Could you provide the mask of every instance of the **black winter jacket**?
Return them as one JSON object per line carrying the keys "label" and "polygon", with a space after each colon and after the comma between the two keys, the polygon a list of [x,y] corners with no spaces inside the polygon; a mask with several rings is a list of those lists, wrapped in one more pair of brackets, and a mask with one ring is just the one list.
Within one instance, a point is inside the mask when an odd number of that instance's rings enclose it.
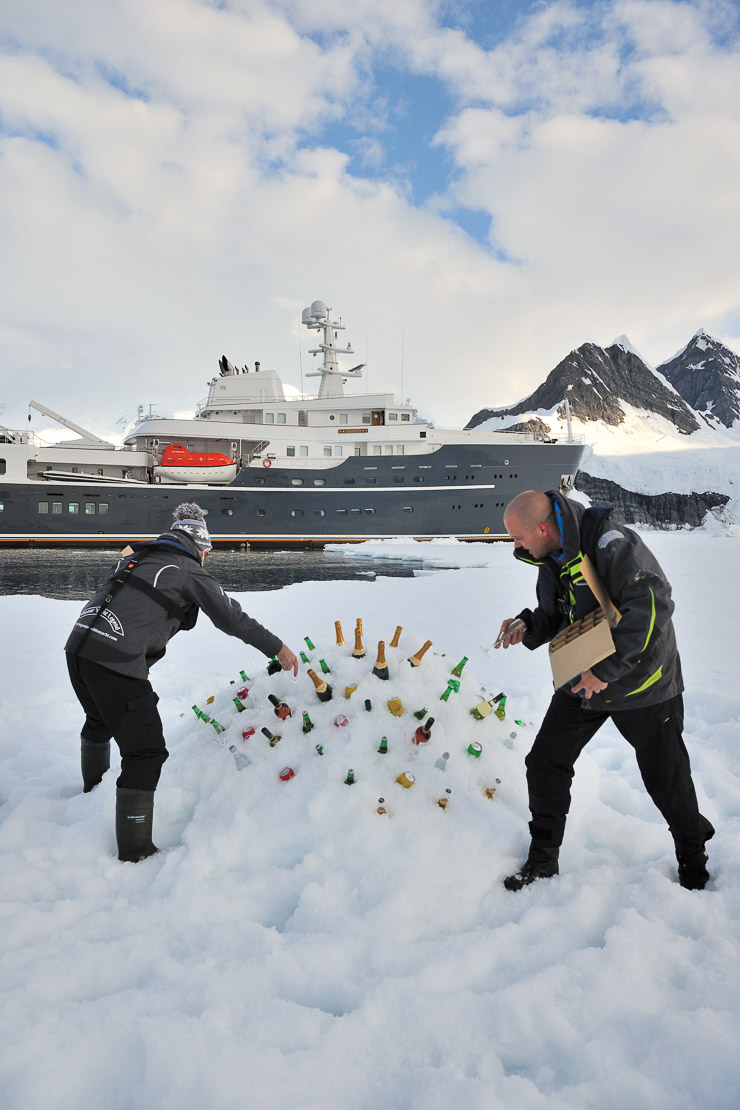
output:
{"label": "black winter jacket", "polygon": [[113,579],[127,560],[120,559],[107,580],[84,607],[65,645],[65,652],[79,655],[118,673],[137,678],[146,678],[150,667],[164,655],[168,641],[179,631],[194,628],[200,608],[221,631],[257,648],[268,656],[275,656],[282,648],[282,641],[245,613],[201,565],[194,542],[183,533],[167,533],[149,544],[134,544],[134,554],[149,549],[131,574],[159,592],[165,602],[176,607],[170,612],[156,600],[128,582],[118,589],[106,605]]}
{"label": "black winter jacket", "polygon": [[[596,677],[609,684],[603,692],[583,701],[585,707],[610,711],[634,709],[668,700],[683,690],[682,672],[672,620],[674,605],[669,584],[658,562],[636,532],[609,519],[607,509],[596,529],[592,558],[605,589],[623,617],[612,633],[616,652],[591,668]],[[550,640],[563,628],[599,606],[580,572],[585,507],[549,490],[563,538],[562,564],[550,555],[537,561],[524,549],[515,549],[515,557],[539,567],[537,586],[538,607],[534,610],[524,609],[519,615],[528,626],[523,642],[531,650]]]}

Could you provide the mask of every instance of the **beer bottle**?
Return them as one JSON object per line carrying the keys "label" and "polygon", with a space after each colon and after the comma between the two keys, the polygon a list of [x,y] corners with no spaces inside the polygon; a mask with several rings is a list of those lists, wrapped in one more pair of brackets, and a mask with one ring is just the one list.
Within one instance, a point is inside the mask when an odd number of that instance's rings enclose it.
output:
{"label": "beer bottle", "polygon": [[330,669],[328,665],[324,659],[319,659],[320,666],[322,673],[327,674],[331,673]]}
{"label": "beer bottle", "polygon": [[444,795],[438,799],[437,804],[440,808],[444,810],[447,806],[451,793],[451,789],[447,788]]}
{"label": "beer bottle", "polygon": [[214,719],[209,720],[212,727],[213,727],[217,734],[219,734],[225,731],[225,727],[221,725]]}
{"label": "beer bottle", "polygon": [[431,734],[431,728],[434,722],[434,718],[430,717],[424,726],[417,727],[413,738],[413,742],[418,745],[429,741]]}
{"label": "beer bottle", "polygon": [[281,735],[277,734],[273,734],[270,730],[265,727],[261,729],[262,734],[267,738],[268,738],[270,746],[273,747],[282,739]]}
{"label": "beer bottle", "polygon": [[332,699],[332,687],[320,678],[316,674],[312,669],[308,669],[307,673],[313,682],[318,699],[323,702],[327,702]]}
{"label": "beer bottle", "polygon": [[419,710],[414,712],[413,715],[417,720],[421,720],[428,715],[428,707],[423,707]]}
{"label": "beer bottle", "polygon": [[280,700],[275,694],[269,694],[268,699],[273,706],[275,715],[282,720],[286,720],[287,718],[292,716],[292,711],[288,705]]}
{"label": "beer bottle", "polygon": [[379,754],[388,754],[388,742],[385,736],[381,738],[381,739],[379,748],[377,750]]}
{"label": "beer bottle", "polygon": [[344,783],[350,785],[355,783],[355,777],[353,769],[350,768],[347,773]]}
{"label": "beer bottle", "polygon": [[388,813],[384,805],[385,800],[382,796],[378,800],[378,806],[376,810],[378,814],[382,815]]}
{"label": "beer bottle", "polygon": [[304,651],[300,651],[300,657],[301,661],[305,664],[309,664],[310,660],[309,659]]}
{"label": "beer bottle", "polygon": [[281,671],[282,667],[280,663],[275,656],[269,662],[266,669],[269,675],[273,675]]}
{"label": "beer bottle", "polygon": [[370,712],[372,711],[372,703],[370,699],[365,699],[364,704],[365,711]]}
{"label": "beer bottle", "polygon": [[378,641],[378,653],[376,662],[372,672],[375,676],[382,680],[389,680],[389,670],[386,662],[384,653],[385,645],[384,641]]}
{"label": "beer bottle", "polygon": [[244,670],[240,670],[240,674],[242,681],[246,683],[250,680],[248,675],[246,674]]}
{"label": "beer bottle", "polygon": [[302,714],[303,720],[302,730],[303,734],[309,733],[314,727],[314,725],[310,718],[309,713],[304,710]]}
{"label": "beer bottle", "polygon": [[315,651],[315,646],[311,640],[309,636],[304,637],[304,641],[310,651]]}
{"label": "beer bottle", "polygon": [[352,654],[355,659],[361,659],[365,657],[365,650],[362,643],[362,631],[360,627],[355,628],[355,645]]}
{"label": "beer bottle", "polygon": [[324,749],[322,745],[318,744],[316,746],[315,744],[315,749],[318,755],[322,756],[324,753]]}
{"label": "beer bottle", "polygon": [[417,652],[408,659],[409,663],[414,667],[418,667],[424,655],[432,645],[432,641],[427,640],[424,644]]}
{"label": "beer bottle", "polygon": [[234,745],[230,745],[228,750],[232,753],[238,772],[250,765],[251,761],[249,759],[244,753],[240,753]]}
{"label": "beer bottle", "polygon": [[394,648],[398,646],[399,641],[402,630],[402,626],[397,626],[392,639],[390,642],[390,646]]}
{"label": "beer bottle", "polygon": [[337,646],[341,646],[345,644],[345,640],[344,639],[340,621],[335,621],[336,641]]}
{"label": "beer bottle", "polygon": [[506,695],[501,694],[498,701],[497,707],[495,711],[495,716],[500,720],[505,720],[505,715]]}
{"label": "beer bottle", "polygon": [[452,691],[452,687],[448,683],[448,685],[443,693],[440,697],[440,700],[447,702]]}
{"label": "beer bottle", "polygon": [[201,718],[202,714],[202,713],[198,706],[194,704],[192,707],[191,707],[196,716],[196,718]]}
{"label": "beer bottle", "polygon": [[460,677],[465,666],[468,660],[468,657],[463,657],[459,663],[453,668],[451,672],[453,676]]}
{"label": "beer bottle", "polygon": [[435,767],[445,772],[447,768],[447,761],[449,760],[450,754],[449,752],[444,752],[440,758],[435,762]]}
{"label": "beer bottle", "polygon": [[244,712],[246,708],[238,696],[232,699],[238,713]]}

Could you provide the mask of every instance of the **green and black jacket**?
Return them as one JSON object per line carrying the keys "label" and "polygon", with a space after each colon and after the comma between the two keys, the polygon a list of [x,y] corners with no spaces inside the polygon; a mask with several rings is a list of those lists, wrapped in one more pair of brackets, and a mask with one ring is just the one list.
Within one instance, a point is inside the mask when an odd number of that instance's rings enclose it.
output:
{"label": "green and black jacket", "polygon": [[568,500],[555,491],[548,491],[563,537],[562,562],[551,554],[538,561],[525,549],[515,549],[515,557],[538,568],[537,595],[538,605],[535,610],[525,609],[518,615],[528,626],[523,643],[532,650],[551,640],[561,629],[599,607],[597,601],[582,576],[580,566],[584,553],[589,555],[606,590],[623,617],[614,631],[615,653],[593,666],[592,672],[609,686],[601,693],[584,700],[584,707],[605,710],[627,710],[668,700],[684,689],[672,618],[674,608],[670,586],[658,562],[637,533],[611,520],[609,509],[586,509],[581,504]]}

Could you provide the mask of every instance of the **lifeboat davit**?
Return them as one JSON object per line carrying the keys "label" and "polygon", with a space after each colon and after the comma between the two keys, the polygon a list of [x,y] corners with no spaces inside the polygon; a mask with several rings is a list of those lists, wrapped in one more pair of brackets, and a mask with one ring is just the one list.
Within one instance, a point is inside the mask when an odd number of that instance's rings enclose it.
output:
{"label": "lifeboat davit", "polygon": [[219,453],[197,452],[189,451],[183,444],[169,444],[164,452],[160,464],[154,468],[155,477],[159,477],[173,482],[205,484],[227,484],[235,478],[237,471],[237,463],[226,455]]}

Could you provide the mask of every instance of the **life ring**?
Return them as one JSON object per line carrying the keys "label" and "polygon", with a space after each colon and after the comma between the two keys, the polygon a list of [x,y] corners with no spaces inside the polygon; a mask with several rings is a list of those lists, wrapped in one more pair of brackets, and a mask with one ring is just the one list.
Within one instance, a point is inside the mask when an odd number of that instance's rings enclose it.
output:
{"label": "life ring", "polygon": [[262,464],[264,468],[270,468],[271,466],[271,460],[268,458],[264,458]]}

